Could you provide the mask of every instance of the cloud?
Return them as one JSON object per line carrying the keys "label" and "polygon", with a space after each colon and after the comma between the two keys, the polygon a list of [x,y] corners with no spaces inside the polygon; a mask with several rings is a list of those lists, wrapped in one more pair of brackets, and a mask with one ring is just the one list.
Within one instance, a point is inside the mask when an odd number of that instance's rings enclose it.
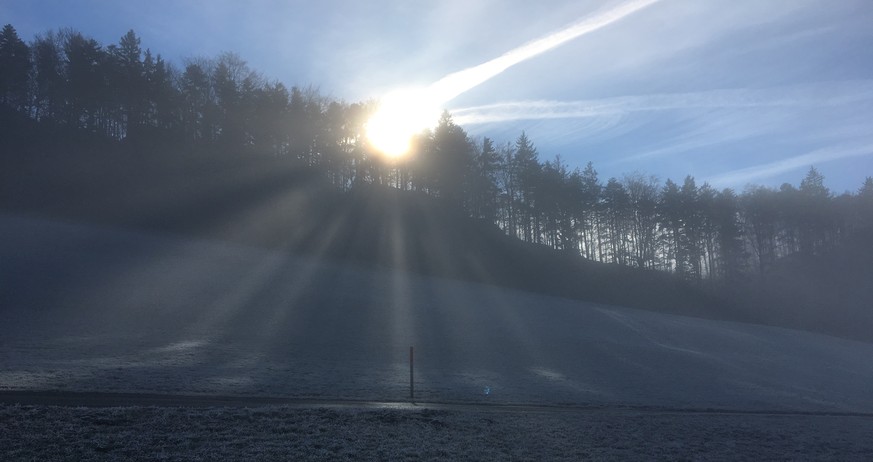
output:
{"label": "cloud", "polygon": [[569,101],[553,101],[549,100],[504,102],[480,106],[457,108],[451,111],[456,122],[465,125],[526,120],[598,117],[619,114],[684,109],[729,109],[790,108],[844,105],[873,100],[873,79],[841,82],[829,82],[757,89],[723,89],[700,92],[628,96],[591,100]]}
{"label": "cloud", "polygon": [[777,161],[729,171],[709,178],[707,181],[711,184],[718,186],[736,186],[748,184],[755,181],[772,177],[790,171],[811,166],[846,158],[873,155],[873,142],[864,145],[852,146],[837,146],[818,149],[805,154]]}

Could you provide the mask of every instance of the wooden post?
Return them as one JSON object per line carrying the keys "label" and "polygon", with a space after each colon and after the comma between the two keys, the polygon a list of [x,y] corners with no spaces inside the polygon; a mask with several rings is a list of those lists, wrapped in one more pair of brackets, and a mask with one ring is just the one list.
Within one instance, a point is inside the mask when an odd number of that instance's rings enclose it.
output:
{"label": "wooden post", "polygon": [[410,369],[410,400],[414,403],[414,351],[413,346],[410,346],[409,353]]}

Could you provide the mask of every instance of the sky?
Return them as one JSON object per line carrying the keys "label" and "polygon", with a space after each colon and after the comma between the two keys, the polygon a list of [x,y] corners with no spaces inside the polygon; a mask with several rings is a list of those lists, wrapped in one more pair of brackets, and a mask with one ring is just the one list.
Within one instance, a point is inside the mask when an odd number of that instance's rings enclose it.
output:
{"label": "sky", "polygon": [[[750,184],[778,187],[785,182],[797,185],[812,165],[819,170],[834,193],[857,190],[867,176],[873,176],[873,16],[873,3],[868,0],[552,0],[543,3],[526,0],[372,0],[365,2],[346,0],[299,1],[153,0],[146,2],[103,0],[0,0],[0,23],[11,23],[26,41],[50,29],[70,27],[109,45],[133,28],[143,45],[181,68],[185,59],[235,52],[266,77],[288,85],[317,87],[322,94],[349,102],[377,99],[397,89],[411,87],[432,88],[446,77],[472,68],[493,70],[440,103],[473,138],[490,137],[500,144],[512,142],[524,131],[538,149],[543,162],[559,155],[571,169],[592,161],[602,180],[636,172],[681,182],[686,175],[719,188],[743,189]],[[540,39],[557,37],[561,40],[537,49]],[[499,57],[497,66],[480,66]]]}

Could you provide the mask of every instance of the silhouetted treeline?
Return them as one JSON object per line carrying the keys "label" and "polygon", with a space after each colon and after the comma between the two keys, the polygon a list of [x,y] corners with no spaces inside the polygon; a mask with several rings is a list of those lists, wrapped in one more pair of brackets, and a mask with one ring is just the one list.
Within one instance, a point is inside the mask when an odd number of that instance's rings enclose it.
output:
{"label": "silhouetted treeline", "polygon": [[793,255],[825,256],[855,233],[873,226],[873,178],[868,178],[855,194],[835,195],[825,187],[822,175],[812,167],[796,187],[787,183],[777,190],[757,185],[739,193],[697,184],[690,175],[679,184],[638,173],[602,180],[590,162],[584,169],[571,169],[558,157],[542,162],[533,141],[523,133],[513,142],[500,145],[488,138],[473,141],[445,112],[434,128],[416,137],[413,152],[401,161],[388,162],[367,144],[363,128],[376,103],[347,103],[326,98],[313,89],[288,88],[251,70],[241,58],[228,52],[214,59],[189,59],[181,70],[142,46],[133,30],[107,47],[73,30],[46,32],[26,44],[9,24],[0,32],[0,97],[5,131],[15,130],[22,116],[34,123],[34,138],[73,137],[97,147],[110,142],[149,157],[157,148],[181,156],[252,157],[270,158],[318,176],[341,192],[362,184],[375,184],[424,193],[461,208],[474,218],[497,224],[504,232],[521,240],[581,255],[595,261],[672,272],[692,281],[736,281],[752,274],[767,275],[779,261]]}

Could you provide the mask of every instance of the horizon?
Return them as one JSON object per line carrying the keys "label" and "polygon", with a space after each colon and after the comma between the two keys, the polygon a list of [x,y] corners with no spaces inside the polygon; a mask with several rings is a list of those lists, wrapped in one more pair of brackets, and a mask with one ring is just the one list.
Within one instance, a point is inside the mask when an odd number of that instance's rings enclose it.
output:
{"label": "horizon", "polygon": [[[637,171],[678,182],[688,174],[700,182],[742,191],[748,183],[776,188],[783,183],[798,184],[810,167],[816,167],[833,193],[856,192],[873,169],[873,137],[866,122],[873,114],[872,32],[865,30],[873,11],[865,2],[770,2],[764,5],[700,4],[654,1],[636,12],[514,64],[443,104],[472,138],[487,136],[499,144],[514,141],[523,130],[535,144],[543,161],[560,155],[572,170],[591,161],[603,179]],[[12,24],[25,42],[51,29],[73,28],[107,46],[132,28],[142,40],[142,47],[162,56],[178,68],[187,57],[215,57],[223,51],[237,52],[255,71],[289,86],[313,86],[329,97],[351,102],[375,99],[400,88],[427,85],[489,61],[590,18],[635,2],[566,2],[550,6],[517,4],[497,10],[494,1],[473,5],[445,1],[427,11],[389,0],[370,7],[340,1],[298,7],[272,2],[249,5],[150,2],[147,6],[95,1],[59,2],[48,1],[18,2],[3,0],[4,23]]]}

